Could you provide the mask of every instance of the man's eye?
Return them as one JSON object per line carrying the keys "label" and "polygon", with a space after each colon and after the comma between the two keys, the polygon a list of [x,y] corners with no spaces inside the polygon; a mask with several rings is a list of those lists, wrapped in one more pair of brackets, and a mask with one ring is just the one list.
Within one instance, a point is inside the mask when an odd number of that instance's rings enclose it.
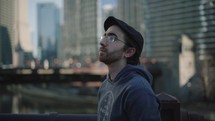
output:
{"label": "man's eye", "polygon": [[111,39],[111,36],[107,36],[108,39]]}
{"label": "man's eye", "polygon": [[108,36],[112,39],[114,39],[116,37],[112,35]]}
{"label": "man's eye", "polygon": [[110,38],[113,42],[115,40],[115,36],[110,36]]}

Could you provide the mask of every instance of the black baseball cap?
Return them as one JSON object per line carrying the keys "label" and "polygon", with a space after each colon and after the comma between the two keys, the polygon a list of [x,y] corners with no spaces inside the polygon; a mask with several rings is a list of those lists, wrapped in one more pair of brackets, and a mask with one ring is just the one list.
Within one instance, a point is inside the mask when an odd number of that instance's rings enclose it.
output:
{"label": "black baseball cap", "polygon": [[105,20],[104,25],[104,30],[107,31],[107,30],[110,26],[115,25],[119,26],[122,30],[132,41],[133,42],[131,42],[134,47],[135,47],[137,51],[136,52],[136,56],[140,57],[143,47],[144,43],[144,40],[141,34],[142,33],[140,33],[132,27],[130,26],[126,23],[121,20],[118,19],[112,16],[110,16]]}

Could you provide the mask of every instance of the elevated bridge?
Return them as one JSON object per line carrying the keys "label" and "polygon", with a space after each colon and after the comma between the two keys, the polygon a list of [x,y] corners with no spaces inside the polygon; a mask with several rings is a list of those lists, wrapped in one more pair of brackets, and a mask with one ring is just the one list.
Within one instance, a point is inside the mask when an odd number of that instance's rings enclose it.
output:
{"label": "elevated bridge", "polygon": [[75,81],[82,82],[91,82],[100,81],[104,76],[106,72],[106,70],[96,69],[88,68],[68,69],[63,68],[60,68],[56,69],[0,69],[0,84],[12,84],[31,83],[56,83],[75,82]]}

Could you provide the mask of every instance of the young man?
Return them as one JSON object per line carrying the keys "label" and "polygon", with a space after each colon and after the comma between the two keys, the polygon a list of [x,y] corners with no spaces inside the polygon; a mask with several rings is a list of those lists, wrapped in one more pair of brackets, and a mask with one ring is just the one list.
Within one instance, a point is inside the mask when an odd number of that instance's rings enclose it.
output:
{"label": "young man", "polygon": [[143,66],[139,66],[139,58],[141,54],[143,47],[144,41],[142,35],[133,28],[124,22],[114,17],[110,16],[105,20],[104,25],[105,34],[101,38],[99,52],[99,60],[107,65],[108,69],[108,73],[100,88],[98,92],[98,121],[160,121],[159,102],[154,93],[151,87],[150,82],[152,78],[151,74],[145,70]]}

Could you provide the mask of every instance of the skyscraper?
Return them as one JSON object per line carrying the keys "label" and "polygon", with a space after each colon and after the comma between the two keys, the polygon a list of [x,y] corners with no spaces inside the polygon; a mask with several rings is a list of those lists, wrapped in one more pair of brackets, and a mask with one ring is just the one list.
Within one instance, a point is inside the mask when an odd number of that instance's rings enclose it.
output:
{"label": "skyscraper", "polygon": [[53,3],[39,3],[37,7],[38,14],[37,19],[38,17],[38,25],[37,23],[38,29],[38,53],[39,59],[43,62],[44,60],[48,60],[51,64],[53,61],[53,60],[57,58],[57,51],[58,43],[60,40],[60,17],[59,8]]}
{"label": "skyscraper", "polygon": [[[127,23],[132,26],[140,32],[143,36],[145,39],[144,31],[145,33],[144,26],[144,13],[143,4],[143,0],[115,0],[117,1],[116,4],[117,8],[116,6],[116,17],[117,17],[123,20]],[[148,46],[148,42],[147,44],[145,40],[146,46]],[[144,51],[146,47],[144,45]]]}
{"label": "skyscraper", "polygon": [[[206,90],[211,89],[214,84],[209,82],[214,82],[215,78],[209,73],[204,73],[212,70],[211,74],[215,72],[214,60],[215,58],[215,30],[214,32],[215,24],[215,6],[213,0],[200,0],[196,1],[188,0],[166,1],[165,0],[153,1],[144,0],[144,11],[145,15],[144,19],[146,24],[146,31],[150,34],[148,34],[146,39],[149,39],[151,49],[147,50],[147,55],[152,58],[156,58],[166,66],[162,66],[163,74],[161,80],[158,80],[158,88],[167,92],[171,93],[175,95],[179,95],[178,89],[184,87],[192,78],[192,77],[188,80],[184,80],[180,79],[180,64],[186,64],[184,63],[180,63],[179,58],[183,53],[183,51],[190,51],[195,53],[194,62],[188,62],[186,68],[189,68],[191,66],[195,66],[197,72],[193,75],[194,79],[197,74],[200,78],[202,76],[207,86]],[[194,43],[193,48],[186,48],[187,46],[182,47],[183,43]],[[209,91],[213,96],[212,96],[215,100],[215,93],[212,94],[213,90]],[[185,37],[186,41],[182,41]],[[185,82],[187,83],[180,83]]]}
{"label": "skyscraper", "polygon": [[3,26],[0,26],[0,66],[1,68],[4,64],[5,65],[7,66],[12,64],[12,53],[11,40],[9,34],[9,32],[7,28]]}
{"label": "skyscraper", "polygon": [[14,61],[14,65],[16,65],[16,67],[23,68],[26,66],[26,61],[31,61],[27,59],[33,59],[31,58],[27,58],[27,53],[30,54],[32,54],[32,46],[30,34],[30,28],[28,18],[28,10],[29,12],[28,5],[28,0],[20,0],[15,2],[16,8],[15,13],[16,19],[15,23],[15,27],[14,27],[16,32],[15,37],[16,37],[15,42],[15,48]]}
{"label": "skyscraper", "polygon": [[32,50],[32,47],[30,37],[30,31],[28,21],[28,0],[11,1],[5,0],[1,0],[0,3],[0,24],[1,28],[0,39],[0,46],[2,46],[0,52],[0,65],[11,65],[14,67],[19,67],[19,66],[24,64],[24,60],[25,58],[23,54],[22,61],[23,62],[19,62],[21,56],[17,54],[16,48],[18,45],[22,48],[24,52],[28,52],[29,54]]}
{"label": "skyscraper", "polygon": [[0,66],[7,65],[11,65],[13,64],[12,51],[13,45],[15,38],[13,27],[15,20],[14,22],[15,16],[15,3],[14,1],[2,0],[0,2]]}
{"label": "skyscraper", "polygon": [[64,16],[63,35],[62,46],[64,47],[62,50],[62,55],[64,59],[72,58],[73,57],[77,57],[81,59],[84,59],[85,57],[89,57],[93,59],[96,59],[97,55],[97,0],[92,0],[88,1],[82,0],[64,0]]}

